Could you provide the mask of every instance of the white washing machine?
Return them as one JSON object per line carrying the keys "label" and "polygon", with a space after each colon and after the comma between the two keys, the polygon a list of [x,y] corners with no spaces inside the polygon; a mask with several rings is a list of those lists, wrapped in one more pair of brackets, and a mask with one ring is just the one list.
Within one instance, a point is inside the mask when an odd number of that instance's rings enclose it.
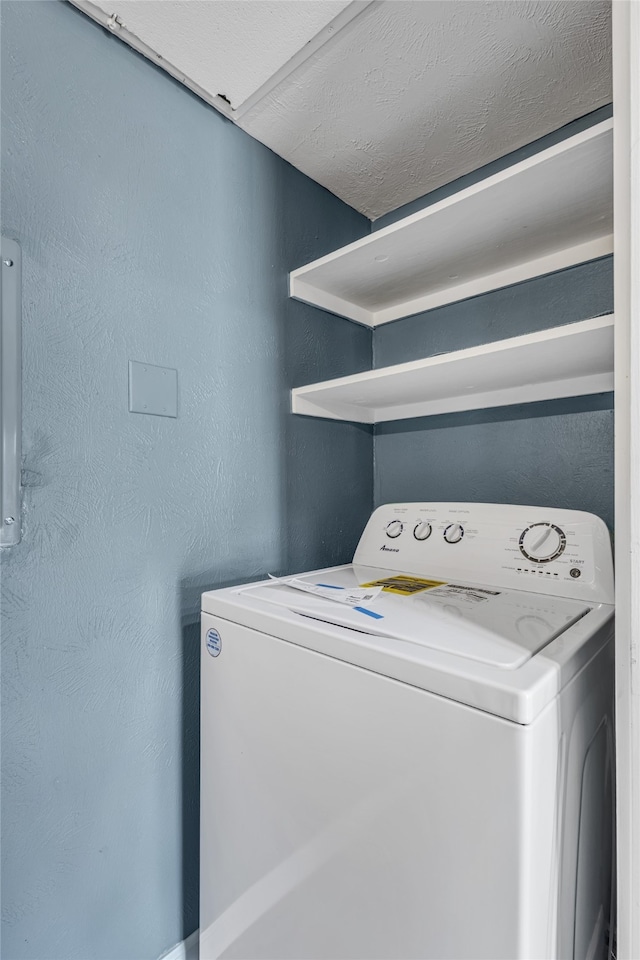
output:
{"label": "white washing machine", "polygon": [[590,514],[560,509],[469,503],[407,503],[382,506],[369,519],[352,564],[202,595],[202,744],[200,957],[250,960],[392,960],[606,958],[611,912],[613,705],[613,576],[609,535],[603,522]]}

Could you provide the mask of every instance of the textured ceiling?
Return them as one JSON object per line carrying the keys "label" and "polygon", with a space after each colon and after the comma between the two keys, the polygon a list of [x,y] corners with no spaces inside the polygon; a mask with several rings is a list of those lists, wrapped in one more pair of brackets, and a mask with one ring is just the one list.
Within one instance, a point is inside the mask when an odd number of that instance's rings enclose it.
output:
{"label": "textured ceiling", "polygon": [[235,109],[264,84],[291,58],[349,4],[349,0],[232,0],[96,0],[95,6],[107,14],[117,14],[128,31],[141,39],[165,60],[171,62],[197,84],[212,95],[224,95]]}
{"label": "textured ceiling", "polygon": [[610,8],[608,3],[455,0],[451,2],[406,2],[399,0],[369,10],[252,109],[239,121],[244,129],[360,211],[375,218],[610,101],[611,97]]}
{"label": "textured ceiling", "polygon": [[[610,1],[594,0],[387,0],[368,4],[301,0],[270,2],[247,0],[162,0],[98,0],[102,16],[116,13],[128,31],[178,69],[211,103],[222,93],[232,104],[218,103],[243,129],[351,205],[373,219],[547,133],[611,100]],[[74,0],[78,6],[95,16],[96,5]]]}

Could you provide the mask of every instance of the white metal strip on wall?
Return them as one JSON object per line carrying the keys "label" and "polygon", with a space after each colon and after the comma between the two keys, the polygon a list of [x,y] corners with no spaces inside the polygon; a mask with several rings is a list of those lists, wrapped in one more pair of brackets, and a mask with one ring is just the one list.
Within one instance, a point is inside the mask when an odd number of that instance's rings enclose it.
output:
{"label": "white metal strip on wall", "polygon": [[614,251],[615,354],[616,540],[616,736],[617,794],[617,888],[618,908],[617,955],[620,960],[636,960],[640,955],[640,529],[640,119],[640,2],[613,0],[614,177]]}
{"label": "white metal strip on wall", "polygon": [[21,251],[17,241],[3,237],[1,243],[1,317],[0,338],[1,378],[0,401],[1,437],[0,448],[0,472],[2,484],[0,526],[0,546],[13,546],[20,542],[21,534]]}

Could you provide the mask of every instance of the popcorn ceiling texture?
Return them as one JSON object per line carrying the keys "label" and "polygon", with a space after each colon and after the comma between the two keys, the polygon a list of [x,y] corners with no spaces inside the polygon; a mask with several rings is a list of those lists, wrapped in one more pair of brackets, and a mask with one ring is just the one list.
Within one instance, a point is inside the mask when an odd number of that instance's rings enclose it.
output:
{"label": "popcorn ceiling texture", "polygon": [[244,129],[368,217],[376,218],[542,136],[611,101],[611,31],[609,2],[551,2],[547,0],[426,2],[394,0],[369,9],[252,108],[239,121]]}
{"label": "popcorn ceiling texture", "polygon": [[224,93],[235,110],[253,93],[262,98],[236,119],[244,130],[368,217],[377,218],[516,149],[611,101],[611,0],[427,0],[387,0],[371,4],[267,93],[259,88],[346,6],[341,0],[206,2],[175,0],[93,0],[105,14],[117,13],[128,29],[164,59],[214,97]]}
{"label": "popcorn ceiling texture", "polygon": [[[4,1],[2,13],[2,232],[19,240],[23,251],[24,532],[21,545],[2,554],[2,955],[5,960],[153,960],[197,927],[198,825],[199,594],[211,586],[347,561],[373,505],[370,429],[290,416],[290,387],[371,367],[371,332],[288,299],[287,271],[369,232],[369,223],[241,131],[68,4]],[[131,359],[179,369],[179,415],[176,420],[128,413],[127,362]]]}

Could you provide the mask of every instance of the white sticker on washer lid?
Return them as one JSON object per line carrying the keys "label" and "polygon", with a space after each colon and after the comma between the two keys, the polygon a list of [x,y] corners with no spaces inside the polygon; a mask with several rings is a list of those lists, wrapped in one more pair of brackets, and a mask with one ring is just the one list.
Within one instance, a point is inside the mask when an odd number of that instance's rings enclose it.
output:
{"label": "white sticker on washer lid", "polygon": [[221,649],[221,637],[217,630],[212,628],[207,631],[206,638],[206,646],[208,651],[211,656],[215,657],[219,656]]}
{"label": "white sticker on washer lid", "polygon": [[295,578],[282,580],[269,574],[270,579],[278,582],[287,587],[309,593],[322,598],[356,607],[365,602],[373,602],[381,592],[382,588],[372,585],[368,589],[354,588],[347,588],[337,585],[322,583],[311,583]]}

